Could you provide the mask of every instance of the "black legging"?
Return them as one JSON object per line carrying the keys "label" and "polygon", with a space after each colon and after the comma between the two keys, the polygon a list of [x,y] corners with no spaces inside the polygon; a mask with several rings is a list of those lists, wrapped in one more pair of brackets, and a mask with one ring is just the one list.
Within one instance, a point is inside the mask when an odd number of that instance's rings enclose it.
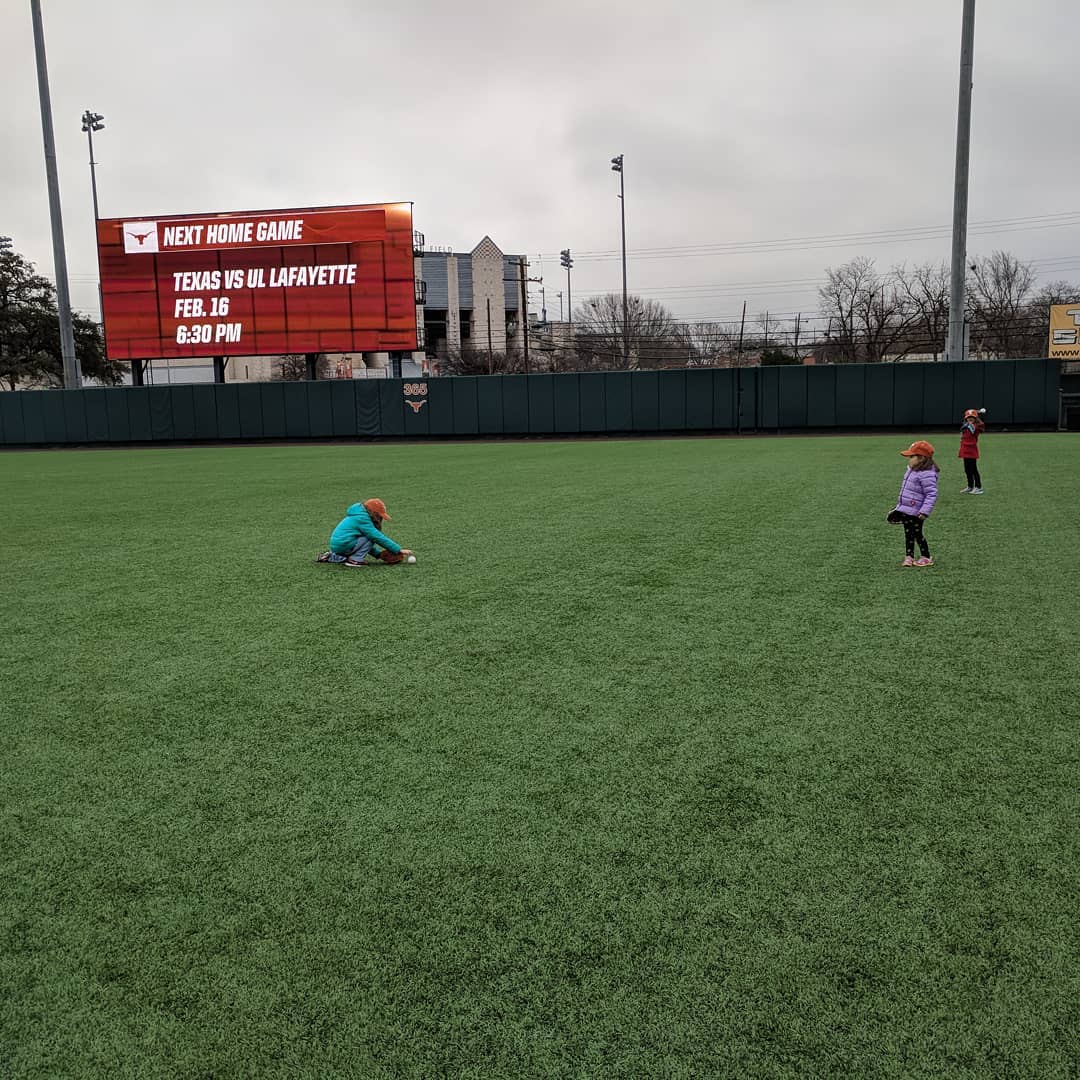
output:
{"label": "black legging", "polygon": [[916,542],[923,557],[929,557],[930,554],[928,544],[923,535],[923,520],[915,516],[904,514],[903,523],[905,538],[906,556],[913,557]]}
{"label": "black legging", "polygon": [[963,458],[966,476],[969,488],[981,488],[981,479],[977,465],[977,459],[973,458]]}

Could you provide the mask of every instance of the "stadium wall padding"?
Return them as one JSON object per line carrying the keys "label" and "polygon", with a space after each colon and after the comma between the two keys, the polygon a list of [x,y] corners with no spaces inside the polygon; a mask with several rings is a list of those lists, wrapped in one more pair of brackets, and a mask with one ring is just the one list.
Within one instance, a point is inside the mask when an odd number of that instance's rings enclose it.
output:
{"label": "stadium wall padding", "polygon": [[358,380],[151,386],[101,389],[0,392],[0,446],[68,445],[348,438],[411,438],[703,432],[733,432],[900,428],[910,432],[953,426],[966,408],[986,406],[992,426],[1055,427],[1063,379],[1058,361],[1033,359],[984,362],[815,366],[448,377],[413,380]]}

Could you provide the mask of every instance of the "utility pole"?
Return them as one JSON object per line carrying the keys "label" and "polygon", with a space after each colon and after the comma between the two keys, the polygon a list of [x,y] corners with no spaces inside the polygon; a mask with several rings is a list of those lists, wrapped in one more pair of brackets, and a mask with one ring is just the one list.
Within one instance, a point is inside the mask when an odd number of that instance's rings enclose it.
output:
{"label": "utility pole", "polygon": [[81,377],[75,351],[71,308],[61,207],[49,86],[40,0],[30,0],[35,47],[41,117],[51,219],[64,385],[68,390],[81,387]]}
{"label": "utility pole", "polygon": [[621,154],[611,159],[612,171],[616,171],[620,178],[621,225],[622,243],[623,316],[624,362],[625,367],[629,369],[629,338],[627,284],[625,209],[625,197],[623,155]]}
{"label": "utility pole", "polygon": [[[573,260],[570,249],[563,249],[560,253],[560,258],[561,266],[566,270],[567,280],[567,303],[568,323],[572,325],[571,270],[573,264]],[[560,321],[562,321],[562,315],[560,315]]]}
{"label": "utility pole", "polygon": [[524,368],[525,374],[529,373],[528,308],[526,277],[526,270],[527,264],[524,256],[519,256],[521,303],[521,316],[520,323],[522,330]]}
{"label": "utility pole", "polygon": [[795,360],[798,361],[798,346],[800,330],[801,317],[801,313],[797,313],[795,322],[794,341],[794,352]]}
{"label": "utility pole", "polygon": [[739,338],[737,350],[737,364],[741,367],[741,361],[743,346],[745,325],[747,306],[745,299],[743,304]]}
{"label": "utility pole", "polygon": [[973,70],[975,0],[964,0],[963,6],[954,195],[949,323],[949,333],[946,352],[946,360],[957,361],[966,359],[964,332],[965,328],[965,285],[971,116]]}

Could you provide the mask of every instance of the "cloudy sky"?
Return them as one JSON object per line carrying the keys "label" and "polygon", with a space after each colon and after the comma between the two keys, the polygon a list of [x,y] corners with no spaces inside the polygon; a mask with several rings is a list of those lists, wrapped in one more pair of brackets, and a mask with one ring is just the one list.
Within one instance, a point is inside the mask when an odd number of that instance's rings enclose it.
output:
{"label": "cloudy sky", "polygon": [[[820,0],[694,0],[656,5],[609,0],[549,0],[542,4],[248,0],[94,0],[42,0],[73,304],[96,315],[96,271],[87,150],[79,115],[89,107],[107,118],[95,145],[102,215],[129,216],[409,200],[429,244],[469,250],[487,233],[508,253],[529,253],[533,275],[544,275],[549,316],[558,317],[559,249],[575,251],[574,298],[620,289],[618,179],[608,159],[625,154],[630,290],[663,301],[681,318],[735,317],[746,299],[752,312],[813,313],[824,268],[867,254],[881,266],[949,258],[961,0]],[[1042,278],[1080,279],[1080,142],[1075,131],[1080,99],[1075,6],[1070,0],[981,0],[977,14],[969,252],[1006,248],[1033,262]],[[0,92],[5,108],[0,175],[0,232],[51,276],[52,257],[29,0],[0,3]]]}

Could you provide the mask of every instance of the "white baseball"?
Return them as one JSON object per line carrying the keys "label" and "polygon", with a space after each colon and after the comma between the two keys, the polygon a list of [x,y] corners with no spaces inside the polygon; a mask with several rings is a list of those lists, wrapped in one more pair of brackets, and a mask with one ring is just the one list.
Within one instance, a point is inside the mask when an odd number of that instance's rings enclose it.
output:
{"label": "white baseball", "polygon": [[409,564],[415,564],[417,561],[415,555],[408,555],[405,561]]}

